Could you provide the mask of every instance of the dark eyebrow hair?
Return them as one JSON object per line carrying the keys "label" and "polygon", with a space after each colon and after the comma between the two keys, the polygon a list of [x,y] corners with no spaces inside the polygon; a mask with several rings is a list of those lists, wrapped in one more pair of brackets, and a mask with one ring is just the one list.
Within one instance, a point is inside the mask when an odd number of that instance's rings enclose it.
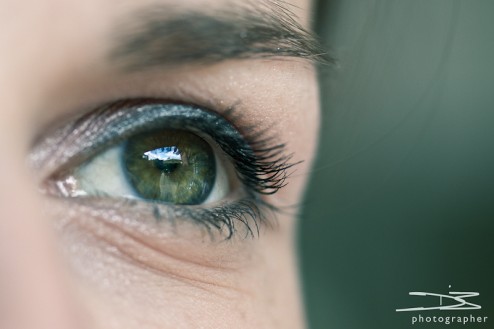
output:
{"label": "dark eyebrow hair", "polygon": [[142,69],[149,67],[199,63],[204,64],[233,59],[288,57],[305,59],[313,63],[329,63],[330,59],[315,36],[298,23],[293,13],[281,1],[271,0],[254,6],[232,6],[226,10],[205,10],[201,12],[189,9],[170,11],[170,8],[151,8],[132,17],[131,24],[122,24],[117,32],[117,42],[109,58],[128,70]]}

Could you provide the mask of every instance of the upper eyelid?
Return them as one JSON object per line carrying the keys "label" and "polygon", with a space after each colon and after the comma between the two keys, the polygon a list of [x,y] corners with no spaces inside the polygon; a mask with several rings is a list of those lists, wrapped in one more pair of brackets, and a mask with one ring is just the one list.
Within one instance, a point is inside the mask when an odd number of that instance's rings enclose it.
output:
{"label": "upper eyelid", "polygon": [[[127,116],[132,122],[132,115],[126,111],[118,109],[134,107],[147,104],[173,104],[177,106],[189,106],[204,110],[220,116],[224,116],[218,112],[231,113],[233,106],[224,111],[214,111],[202,106],[179,101],[173,101],[156,98],[146,98],[144,99],[124,99],[106,103],[71,120],[45,134],[38,138],[31,151],[29,157],[29,163],[34,169],[43,171],[40,176],[44,177],[72,159],[77,156],[81,156],[81,151],[91,149],[91,142],[96,139],[102,144],[110,141],[112,146],[127,136],[133,134],[123,126],[118,130],[114,130],[112,134],[107,134],[107,138],[101,138],[102,130],[108,130],[109,126],[114,125],[118,118],[121,122],[122,117]],[[242,131],[229,120],[225,119],[227,121],[239,131]],[[64,148],[59,148],[62,144]]]}

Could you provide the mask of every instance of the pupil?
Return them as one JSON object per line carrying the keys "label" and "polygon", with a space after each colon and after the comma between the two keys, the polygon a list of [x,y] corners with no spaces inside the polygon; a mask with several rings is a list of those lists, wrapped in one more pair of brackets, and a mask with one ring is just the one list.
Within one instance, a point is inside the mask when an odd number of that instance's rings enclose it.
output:
{"label": "pupil", "polygon": [[173,172],[178,169],[178,168],[181,164],[181,162],[176,162],[171,160],[169,161],[158,160],[154,160],[154,164],[156,168],[163,172],[167,174],[169,174]]}

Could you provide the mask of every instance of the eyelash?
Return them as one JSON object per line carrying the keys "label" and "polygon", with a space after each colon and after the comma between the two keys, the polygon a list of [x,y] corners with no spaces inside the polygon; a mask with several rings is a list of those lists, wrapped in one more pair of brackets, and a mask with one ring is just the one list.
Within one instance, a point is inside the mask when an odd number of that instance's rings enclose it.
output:
{"label": "eyelash", "polygon": [[[289,169],[297,164],[290,162],[292,155],[285,155],[285,145],[275,143],[275,138],[269,135],[267,129],[258,132],[254,127],[239,127],[233,123],[242,121],[233,106],[220,116],[212,111],[193,105],[176,102],[167,102],[157,99],[133,99],[114,102],[100,108],[84,116],[63,128],[56,138],[47,143],[57,147],[53,153],[60,152],[57,141],[76,146],[67,152],[54,156],[45,154],[45,158],[58,158],[59,164],[51,179],[61,176],[72,166],[79,164],[105,149],[122,141],[138,133],[162,126],[165,120],[164,130],[170,128],[174,125],[187,125],[187,130],[194,131],[210,136],[231,160],[246,196],[238,200],[209,208],[193,206],[166,205],[150,201],[123,200],[125,207],[132,207],[142,203],[151,207],[151,214],[158,222],[165,218],[174,221],[176,217],[186,218],[204,226],[211,235],[213,228],[222,232],[226,228],[226,239],[232,238],[237,231],[236,224],[240,223],[245,226],[247,235],[254,236],[259,234],[260,225],[272,226],[272,220],[278,209],[261,196],[273,194],[286,185]],[[184,113],[184,108],[197,109]]]}

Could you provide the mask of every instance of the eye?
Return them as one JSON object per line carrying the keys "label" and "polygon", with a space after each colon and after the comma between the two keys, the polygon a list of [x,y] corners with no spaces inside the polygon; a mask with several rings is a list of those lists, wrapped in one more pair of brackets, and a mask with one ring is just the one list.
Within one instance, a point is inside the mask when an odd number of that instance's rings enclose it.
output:
{"label": "eye", "polygon": [[75,169],[65,178],[61,179],[58,184],[65,196],[89,196],[104,195],[114,197],[121,197],[181,205],[194,205],[219,201],[231,192],[233,178],[227,176],[233,172],[231,166],[227,161],[223,152],[213,141],[209,142],[205,139],[190,131],[170,130],[146,132],[132,137],[118,145],[98,154]]}
{"label": "eye", "polygon": [[266,213],[277,209],[266,201],[263,195],[275,193],[284,186],[288,169],[294,165],[289,162],[291,156],[284,154],[284,144],[273,143],[274,138],[252,127],[240,126],[240,115],[233,115],[234,109],[221,114],[193,105],[171,104],[158,100],[133,100],[117,102],[100,108],[63,127],[44,139],[31,154],[41,168],[54,168],[45,183],[47,194],[69,200],[107,201],[108,207],[124,207],[119,211],[126,211],[129,204],[123,205],[115,201],[132,199],[138,202],[140,208],[149,207],[154,217],[161,218],[161,214],[170,220],[189,218],[198,223],[221,230],[226,226],[230,237],[236,231],[234,223],[239,222],[246,226],[249,232],[254,233],[249,223],[254,223],[256,231],[267,219]]}

